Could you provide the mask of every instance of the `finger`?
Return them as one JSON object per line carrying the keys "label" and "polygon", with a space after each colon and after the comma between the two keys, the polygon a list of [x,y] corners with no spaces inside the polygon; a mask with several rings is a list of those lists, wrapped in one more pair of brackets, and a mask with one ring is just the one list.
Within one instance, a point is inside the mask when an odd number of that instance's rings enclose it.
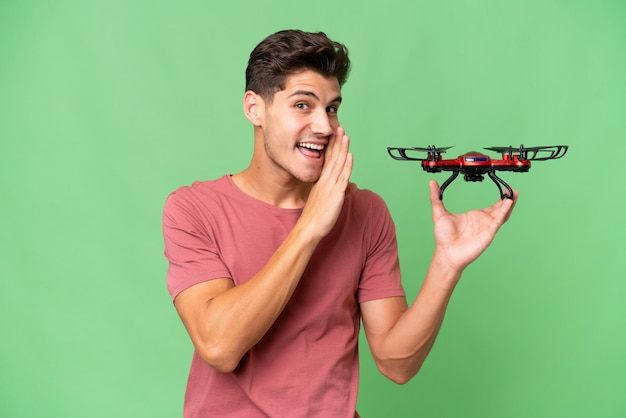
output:
{"label": "finger", "polygon": [[337,131],[337,145],[339,153],[339,157],[343,160],[348,153],[349,152],[350,140],[349,136],[347,136],[343,128],[339,127]]}
{"label": "finger", "polygon": [[492,207],[492,213],[500,225],[508,220],[517,201],[518,193],[516,190],[513,194],[513,199],[502,199],[495,203]]}
{"label": "finger", "polygon": [[504,218],[503,222],[506,222],[510,218],[511,214],[517,203],[518,198],[519,194],[517,190],[514,190],[513,192],[513,196],[512,203],[507,213]]}
{"label": "finger", "polygon": [[342,140],[345,135],[345,131],[342,127],[338,127],[333,133],[330,138],[328,146],[330,154],[329,157],[331,158],[337,155],[337,153],[341,150]]}
{"label": "finger", "polygon": [[339,182],[340,182],[345,185],[346,189],[348,187],[351,174],[353,166],[353,154],[351,153],[347,153],[345,162],[343,168],[342,172],[339,178]]}
{"label": "finger", "polygon": [[337,129],[335,136],[332,140],[331,151],[329,155],[327,155],[327,160],[323,163],[327,166],[326,168],[329,176],[336,179],[341,175],[346,165],[347,159],[349,152],[349,145],[350,141],[342,127]]}
{"label": "finger", "polygon": [[440,188],[436,180],[430,180],[429,184],[430,190],[430,199],[432,210],[432,215],[434,220],[440,218],[448,213],[442,201],[439,197],[440,192]]}
{"label": "finger", "polygon": [[353,154],[349,150],[349,141],[350,143],[349,136],[343,135],[342,139],[342,143],[341,154],[345,156],[339,177],[338,181],[345,185],[347,188],[353,167]]}

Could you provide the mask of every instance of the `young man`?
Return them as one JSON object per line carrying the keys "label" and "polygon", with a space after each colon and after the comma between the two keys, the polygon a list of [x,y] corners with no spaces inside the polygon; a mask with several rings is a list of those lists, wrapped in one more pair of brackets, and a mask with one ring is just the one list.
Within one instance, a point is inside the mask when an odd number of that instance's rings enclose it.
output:
{"label": "young man", "polygon": [[438,198],[438,183],[431,182],[430,191],[436,248],[417,299],[408,308],[401,282],[394,225],[382,199],[370,191],[360,189],[349,181],[353,162],[348,139],[336,116],[342,100],[341,89],[350,67],[346,48],[320,33],[281,31],[266,38],[250,54],[242,109],[254,128],[254,151],[249,167],[236,174],[178,189],[166,201],[163,220],[166,256],[170,262],[166,280],[176,308],[195,346],[184,405],[184,417],[355,417],[358,380],[358,337],[361,321],[379,371],[396,383],[405,383],[417,373],[434,342],[451,295],[463,271],[491,243],[499,227],[509,218],[516,199],[503,199],[486,209],[453,216]]}

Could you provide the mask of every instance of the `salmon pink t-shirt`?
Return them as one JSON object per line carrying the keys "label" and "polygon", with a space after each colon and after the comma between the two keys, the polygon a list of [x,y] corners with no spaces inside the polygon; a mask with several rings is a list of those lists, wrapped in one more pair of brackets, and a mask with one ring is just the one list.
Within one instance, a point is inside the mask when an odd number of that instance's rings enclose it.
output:
{"label": "salmon pink t-shirt", "polygon": [[[354,418],[356,410],[359,370],[357,342],[360,328],[359,303],[378,299],[405,295],[401,282],[394,225],[384,201],[372,191],[357,189],[346,196],[341,213],[333,229],[318,245],[292,297],[270,330],[244,357],[232,373],[218,372],[205,363],[194,353],[187,385],[184,408],[184,417],[228,417]],[[237,188],[230,175],[215,180],[195,183],[177,190],[167,198],[163,215],[165,255],[169,262],[167,286],[172,298],[193,285],[217,278],[230,278],[236,286],[245,282],[261,269],[297,222],[302,210],[278,208],[250,197]]]}

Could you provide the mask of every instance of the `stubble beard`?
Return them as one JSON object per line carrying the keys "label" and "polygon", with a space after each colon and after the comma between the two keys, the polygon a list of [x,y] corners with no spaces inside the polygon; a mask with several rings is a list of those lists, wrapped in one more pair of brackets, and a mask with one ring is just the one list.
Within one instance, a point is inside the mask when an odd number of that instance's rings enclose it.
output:
{"label": "stubble beard", "polygon": [[297,180],[304,183],[314,183],[319,179],[320,173],[308,175],[298,172],[298,166],[294,167],[293,158],[290,162],[290,157],[294,155],[294,150],[282,145],[277,141],[272,140],[271,134],[267,133],[264,136],[264,146],[265,152],[272,165]]}

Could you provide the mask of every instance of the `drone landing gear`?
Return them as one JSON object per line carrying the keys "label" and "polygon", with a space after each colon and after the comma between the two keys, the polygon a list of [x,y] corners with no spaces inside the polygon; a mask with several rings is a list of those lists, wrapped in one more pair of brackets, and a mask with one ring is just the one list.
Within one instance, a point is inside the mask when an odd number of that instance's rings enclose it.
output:
{"label": "drone landing gear", "polygon": [[[498,188],[500,192],[501,199],[507,198],[509,199],[513,199],[513,191],[511,187],[504,181],[500,178],[492,171],[488,171],[488,175]],[[443,201],[443,195],[446,188],[458,177],[459,171],[454,171],[448,179],[442,184],[440,188],[439,199]],[[464,177],[466,181],[470,181],[474,182],[478,181],[482,181],[485,177],[481,174],[465,174]],[[503,185],[507,190],[508,194],[503,191]]]}
{"label": "drone landing gear", "polygon": [[[489,176],[494,182],[497,186],[500,192],[501,198],[504,199],[504,198],[513,199],[513,191],[511,187],[504,181],[496,175],[493,171],[489,171],[488,174]],[[508,193],[504,193],[502,187],[503,185],[506,189]]]}
{"label": "drone landing gear", "polygon": [[439,199],[443,201],[443,194],[445,190],[457,177],[459,173],[459,171],[454,171],[452,174],[440,187]]}

